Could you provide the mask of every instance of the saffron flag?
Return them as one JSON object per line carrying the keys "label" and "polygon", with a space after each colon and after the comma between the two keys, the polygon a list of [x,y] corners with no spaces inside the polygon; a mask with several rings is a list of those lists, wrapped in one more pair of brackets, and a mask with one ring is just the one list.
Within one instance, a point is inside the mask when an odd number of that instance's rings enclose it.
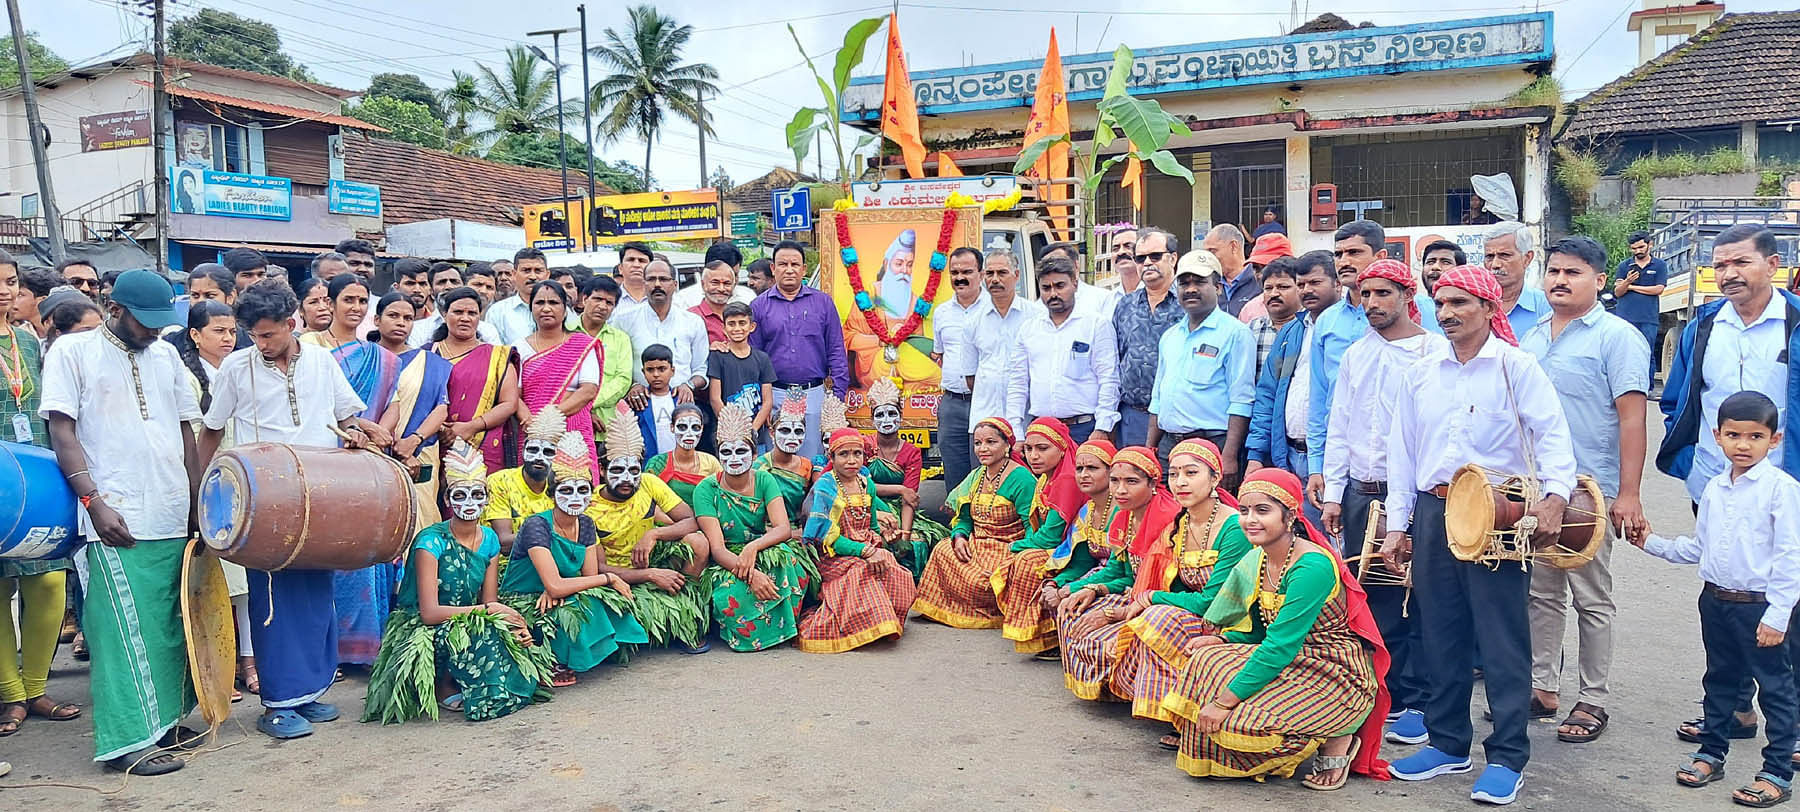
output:
{"label": "saffron flag", "polygon": [[955,163],[947,152],[939,151],[937,154],[937,159],[938,177],[960,177],[964,174]]}
{"label": "saffron flag", "polygon": [[900,148],[910,179],[924,178],[923,163],[926,150],[920,134],[915,100],[898,32],[896,15],[890,14],[881,130],[883,135]]}
{"label": "saffron flag", "polygon": [[[1040,139],[1070,136],[1070,128],[1065,81],[1055,32],[1052,28],[1045,60],[1038,78],[1033,104],[1023,140],[1023,146],[1028,147]],[[1025,175],[1041,182],[1070,176],[1070,147],[1066,141],[1047,149]],[[1049,210],[1051,231],[1072,234],[1068,220],[1069,211],[1067,206],[1052,206]],[[1038,186],[1039,200],[1046,201],[1067,199],[1063,185]]]}
{"label": "saffron flag", "polygon": [[[1120,182],[1121,188],[1129,188],[1131,192],[1134,219],[1143,208],[1144,184],[1141,161],[1135,157],[1127,158],[1125,169]],[[1128,148],[1131,152],[1136,153],[1135,144],[1128,141]]]}

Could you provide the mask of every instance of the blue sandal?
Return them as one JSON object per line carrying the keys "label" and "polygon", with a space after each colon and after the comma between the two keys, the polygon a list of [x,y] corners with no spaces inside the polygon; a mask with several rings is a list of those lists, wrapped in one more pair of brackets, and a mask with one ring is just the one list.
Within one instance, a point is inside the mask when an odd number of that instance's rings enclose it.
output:
{"label": "blue sandal", "polygon": [[313,701],[292,709],[310,723],[320,723],[334,721],[340,717],[340,709],[335,705],[317,701]]}
{"label": "blue sandal", "polygon": [[257,722],[258,730],[276,739],[283,740],[301,738],[314,733],[312,724],[292,709],[274,709],[265,713]]}
{"label": "blue sandal", "polygon": [[463,710],[465,699],[464,694],[459,692],[451,695],[439,701],[440,708],[450,712],[459,712]]}

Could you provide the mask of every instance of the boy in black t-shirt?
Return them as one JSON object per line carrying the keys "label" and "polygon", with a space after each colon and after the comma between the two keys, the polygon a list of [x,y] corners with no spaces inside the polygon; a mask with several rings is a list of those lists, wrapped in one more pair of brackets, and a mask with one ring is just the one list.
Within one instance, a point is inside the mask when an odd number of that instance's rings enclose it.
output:
{"label": "boy in black t-shirt", "polygon": [[754,435],[760,438],[769,419],[775,376],[769,356],[765,352],[748,346],[748,337],[756,328],[749,305],[739,302],[730,302],[722,311],[726,350],[711,350],[708,361],[709,387],[712,408],[716,414],[728,404],[736,404],[753,415]]}

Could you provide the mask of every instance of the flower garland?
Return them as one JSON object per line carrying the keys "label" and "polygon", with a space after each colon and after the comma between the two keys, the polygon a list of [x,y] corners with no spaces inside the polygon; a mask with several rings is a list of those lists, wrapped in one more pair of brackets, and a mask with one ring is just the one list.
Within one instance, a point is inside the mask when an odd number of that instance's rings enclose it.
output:
{"label": "flower garland", "polygon": [[891,350],[915,334],[931,311],[946,266],[957,215],[957,201],[947,199],[936,248],[929,260],[930,273],[923,294],[915,298],[912,311],[896,332],[890,334],[885,319],[876,310],[873,298],[864,288],[858,263],[858,254],[852,243],[847,217],[837,217],[836,225],[841,259],[847,273],[848,281],[854,293],[854,302],[874,336]]}

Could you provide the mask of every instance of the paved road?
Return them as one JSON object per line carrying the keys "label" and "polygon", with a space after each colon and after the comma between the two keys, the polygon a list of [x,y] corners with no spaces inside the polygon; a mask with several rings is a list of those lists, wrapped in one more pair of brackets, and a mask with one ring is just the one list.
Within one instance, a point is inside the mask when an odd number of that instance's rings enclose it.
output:
{"label": "paved road", "polygon": [[[32,721],[17,735],[0,741],[0,756],[15,765],[0,791],[0,808],[249,810],[377,806],[396,809],[788,810],[883,809],[1158,810],[1292,809],[1297,804],[1333,810],[1431,810],[1468,808],[1469,775],[1420,784],[1358,780],[1333,797],[1308,792],[1292,781],[1214,782],[1189,779],[1154,742],[1157,726],[1130,718],[1119,706],[1079,702],[1064,689],[1058,667],[1016,656],[995,632],[965,632],[914,621],[902,641],[835,656],[804,655],[789,649],[753,654],[711,653],[693,658],[657,651],[620,668],[603,668],[545,705],[480,725],[444,720],[384,728],[347,721],[323,725],[311,738],[278,744],[254,732],[254,701],[241,704],[220,735],[226,749],[197,756],[187,769],[167,777],[133,779],[113,796],[66,788],[15,788],[20,783],[55,781],[119,790],[122,779],[92,766],[88,724]],[[1695,715],[1701,661],[1693,604],[1699,587],[1693,570],[1669,566],[1627,547],[1615,556],[1620,614],[1611,730],[1598,744],[1559,744],[1550,725],[1533,725],[1534,756],[1520,807],[1537,810],[1672,810],[1729,808],[1729,789],[1753,772],[1752,747],[1733,759],[1729,781],[1699,792],[1676,787],[1670,773],[1688,747],[1672,738],[1672,724]],[[1692,524],[1680,484],[1652,472],[1645,501],[1658,530],[1688,531]],[[86,701],[85,666],[62,657],[51,680],[58,697]],[[362,685],[352,679],[328,697],[353,715],[360,706]]]}

